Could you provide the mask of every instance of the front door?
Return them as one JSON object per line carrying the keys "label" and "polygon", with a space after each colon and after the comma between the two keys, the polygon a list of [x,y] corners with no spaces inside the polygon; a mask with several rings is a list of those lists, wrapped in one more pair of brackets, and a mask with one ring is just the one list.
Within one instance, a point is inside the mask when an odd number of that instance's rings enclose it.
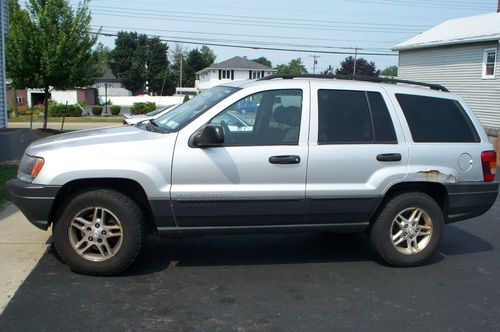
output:
{"label": "front door", "polygon": [[[308,152],[307,142],[309,118],[309,102],[309,86],[303,82],[296,82],[288,88],[260,91],[245,95],[237,94],[235,102],[212,116],[206,123],[214,123],[223,126],[225,137],[224,146],[207,148],[193,148],[188,145],[189,137],[196,132],[197,128],[187,127],[180,132],[176,145],[173,162],[171,197],[177,224],[182,227],[285,225],[305,222],[305,187],[307,156]],[[243,102],[255,106],[242,112],[239,107]]]}

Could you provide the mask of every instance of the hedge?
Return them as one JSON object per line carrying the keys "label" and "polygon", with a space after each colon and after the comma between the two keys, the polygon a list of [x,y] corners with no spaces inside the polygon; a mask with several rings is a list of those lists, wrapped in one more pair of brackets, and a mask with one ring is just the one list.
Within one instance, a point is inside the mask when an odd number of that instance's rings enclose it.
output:
{"label": "hedge", "polygon": [[64,117],[62,116],[78,117],[82,116],[82,112],[81,108],[77,105],[76,104],[72,105],[68,105],[56,103],[50,103],[49,106],[48,112],[49,116],[54,117]]}
{"label": "hedge", "polygon": [[92,110],[93,115],[98,116],[102,115],[102,113],[103,107],[101,106],[95,105],[97,106],[92,106],[91,110]]}
{"label": "hedge", "polygon": [[119,114],[121,110],[121,106],[117,105],[111,105],[109,108],[111,112],[111,114],[115,116]]}
{"label": "hedge", "polygon": [[140,102],[138,103],[134,103],[132,107],[130,108],[130,112],[134,115],[144,114],[152,111],[156,109],[156,105],[154,102],[150,102],[142,103],[144,102]]}

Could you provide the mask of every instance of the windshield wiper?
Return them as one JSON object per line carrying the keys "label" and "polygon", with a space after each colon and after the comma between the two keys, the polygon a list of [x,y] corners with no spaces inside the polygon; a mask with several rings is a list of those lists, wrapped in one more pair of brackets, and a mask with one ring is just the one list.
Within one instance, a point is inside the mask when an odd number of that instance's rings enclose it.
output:
{"label": "windshield wiper", "polygon": [[150,121],[149,119],[149,124],[150,124],[155,127],[154,130],[154,131],[158,131],[166,133],[170,133],[171,131],[164,129],[163,126],[158,123],[153,119],[151,119]]}

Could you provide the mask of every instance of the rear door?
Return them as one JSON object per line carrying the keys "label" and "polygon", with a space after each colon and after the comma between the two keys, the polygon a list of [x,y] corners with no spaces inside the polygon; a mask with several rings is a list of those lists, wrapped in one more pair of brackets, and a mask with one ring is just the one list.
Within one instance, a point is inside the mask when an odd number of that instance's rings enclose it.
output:
{"label": "rear door", "polygon": [[315,224],[330,223],[356,223],[361,226],[366,225],[386,189],[394,182],[405,177],[407,172],[408,152],[401,127],[396,114],[384,89],[374,84],[355,84],[343,83],[313,82],[311,93],[311,128],[309,140],[309,159],[307,175],[306,195],[308,202],[309,223]]}

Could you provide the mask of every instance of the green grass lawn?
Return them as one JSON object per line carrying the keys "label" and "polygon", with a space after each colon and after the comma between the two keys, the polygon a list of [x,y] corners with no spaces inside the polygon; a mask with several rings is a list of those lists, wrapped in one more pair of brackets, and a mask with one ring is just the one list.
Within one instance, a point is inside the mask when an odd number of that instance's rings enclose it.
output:
{"label": "green grass lawn", "polygon": [[[85,123],[104,122],[121,123],[124,117],[120,116],[111,116],[107,117],[99,116],[84,116],[80,117],[66,117],[64,122],[83,122]],[[26,115],[23,116],[19,116],[15,118],[9,118],[8,121],[11,122],[30,122],[30,116]],[[61,123],[63,118],[61,117],[49,117],[48,120],[49,123]],[[42,118],[38,116],[33,116],[33,122],[43,122]]]}
{"label": "green grass lawn", "polygon": [[0,208],[3,208],[6,202],[5,200],[4,191],[4,186],[6,181],[16,176],[17,166],[4,165],[0,165]]}

